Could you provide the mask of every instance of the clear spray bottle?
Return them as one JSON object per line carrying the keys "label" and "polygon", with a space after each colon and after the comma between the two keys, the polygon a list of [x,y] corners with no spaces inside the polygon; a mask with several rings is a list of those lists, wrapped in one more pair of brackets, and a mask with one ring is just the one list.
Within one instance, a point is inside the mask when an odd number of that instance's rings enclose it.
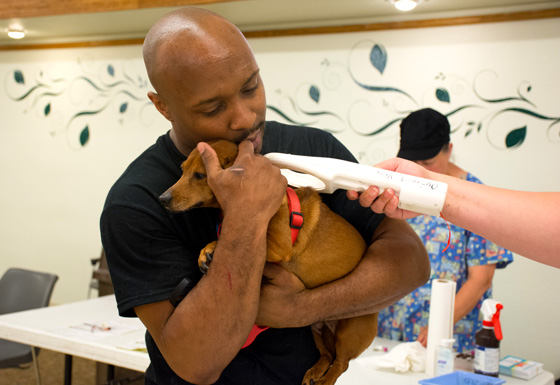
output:
{"label": "clear spray bottle", "polygon": [[473,367],[475,373],[496,377],[498,377],[499,373],[500,350],[499,349],[500,341],[503,339],[500,321],[500,312],[503,306],[500,302],[491,299],[487,299],[483,301],[481,310],[483,314],[483,327],[475,335],[476,346]]}

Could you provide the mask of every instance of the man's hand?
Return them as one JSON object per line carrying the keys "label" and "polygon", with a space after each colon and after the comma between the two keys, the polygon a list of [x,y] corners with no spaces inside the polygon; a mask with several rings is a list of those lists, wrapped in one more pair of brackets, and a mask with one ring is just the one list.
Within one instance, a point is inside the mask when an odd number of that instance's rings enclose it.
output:
{"label": "man's hand", "polygon": [[297,318],[295,315],[290,315],[289,311],[295,309],[294,303],[297,299],[297,297],[306,291],[304,284],[298,277],[278,265],[271,263],[267,263],[263,272],[264,277],[261,290],[260,305],[256,321],[256,325],[278,328],[301,326],[290,323]]}
{"label": "man's hand", "polygon": [[286,178],[280,173],[280,169],[272,164],[268,159],[255,153],[252,143],[248,141],[244,141],[239,144],[237,158],[233,166],[224,170],[221,166],[214,149],[207,144],[202,142],[198,144],[197,148],[200,153],[206,169],[208,183],[220,205],[225,215],[232,210],[243,211],[246,215],[257,216],[267,221],[271,218],[278,209],[285,194],[287,183]]}
{"label": "man's hand", "polygon": [[[374,212],[387,215],[388,217],[398,219],[409,219],[417,216],[421,214],[412,211],[404,210],[398,208],[399,200],[393,189],[387,189],[380,195],[378,186],[370,186],[367,190],[361,193],[354,191],[346,191],[347,198],[351,200],[359,200],[360,205],[364,207],[370,207]],[[432,179],[435,177],[429,171],[413,162],[399,158],[394,158],[382,162],[374,166],[374,167],[409,175],[425,178]]]}

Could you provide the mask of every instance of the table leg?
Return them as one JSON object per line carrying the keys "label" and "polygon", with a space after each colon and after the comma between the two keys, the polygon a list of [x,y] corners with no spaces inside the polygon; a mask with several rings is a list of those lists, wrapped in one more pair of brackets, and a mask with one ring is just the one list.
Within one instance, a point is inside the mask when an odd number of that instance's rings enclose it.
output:
{"label": "table leg", "polygon": [[115,374],[115,369],[114,365],[108,365],[107,368],[107,384],[112,385],[114,384]]}
{"label": "table leg", "polygon": [[65,361],[64,380],[64,385],[71,385],[72,379],[72,356],[67,354],[65,356]]}

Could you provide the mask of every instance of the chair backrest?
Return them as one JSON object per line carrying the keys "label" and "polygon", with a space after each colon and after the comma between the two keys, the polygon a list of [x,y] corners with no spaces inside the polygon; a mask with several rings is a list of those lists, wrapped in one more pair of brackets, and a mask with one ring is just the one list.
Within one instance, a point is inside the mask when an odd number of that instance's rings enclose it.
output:
{"label": "chair backrest", "polygon": [[16,268],[10,268],[5,273],[0,280],[0,314],[4,314],[33,309],[48,306],[54,286],[59,277],[53,274],[34,271]]}

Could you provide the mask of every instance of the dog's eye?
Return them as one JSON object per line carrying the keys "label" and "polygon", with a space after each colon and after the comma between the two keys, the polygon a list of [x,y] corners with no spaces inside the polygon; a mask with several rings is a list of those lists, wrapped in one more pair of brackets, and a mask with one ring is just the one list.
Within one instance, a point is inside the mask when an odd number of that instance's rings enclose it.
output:
{"label": "dog's eye", "polygon": [[194,178],[197,180],[200,180],[206,178],[206,174],[200,173],[201,172],[197,172],[194,174]]}

